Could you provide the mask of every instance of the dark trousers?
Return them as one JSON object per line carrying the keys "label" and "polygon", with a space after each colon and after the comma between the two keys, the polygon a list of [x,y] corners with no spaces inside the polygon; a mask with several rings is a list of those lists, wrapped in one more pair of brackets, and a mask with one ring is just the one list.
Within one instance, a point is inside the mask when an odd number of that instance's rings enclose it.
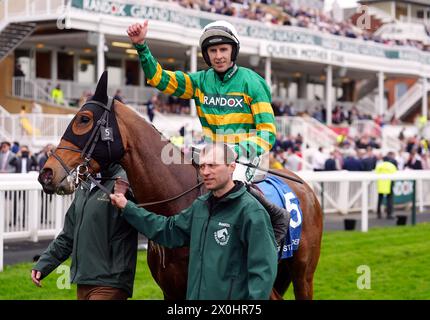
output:
{"label": "dark trousers", "polygon": [[378,194],[377,214],[377,215],[380,219],[381,215],[381,205],[384,197],[386,196],[386,197],[387,217],[392,217],[393,209],[393,190],[390,190],[392,191],[388,194]]}

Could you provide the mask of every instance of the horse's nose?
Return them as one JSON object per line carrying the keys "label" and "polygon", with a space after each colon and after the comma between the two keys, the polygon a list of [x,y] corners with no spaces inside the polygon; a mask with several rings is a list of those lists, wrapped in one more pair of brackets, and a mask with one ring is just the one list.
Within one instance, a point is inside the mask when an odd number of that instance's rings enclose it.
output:
{"label": "horse's nose", "polygon": [[51,184],[53,179],[53,173],[52,169],[48,168],[44,168],[40,171],[39,175],[38,180],[40,184],[44,187]]}

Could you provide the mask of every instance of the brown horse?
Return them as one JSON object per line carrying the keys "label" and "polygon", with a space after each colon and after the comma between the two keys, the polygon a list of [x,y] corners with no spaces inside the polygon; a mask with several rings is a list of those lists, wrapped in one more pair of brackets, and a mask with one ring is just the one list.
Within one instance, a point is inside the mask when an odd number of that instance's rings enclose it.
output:
{"label": "brown horse", "polygon": [[[83,177],[87,167],[90,173],[98,172],[101,166],[114,162],[119,162],[125,170],[138,203],[156,202],[174,197],[192,189],[191,191],[178,198],[168,202],[152,204],[144,208],[156,213],[170,216],[189,206],[200,193],[198,188],[191,189],[198,183],[198,170],[191,164],[187,164],[183,153],[169,142],[162,138],[159,132],[132,109],[115,100],[111,105],[106,93],[107,74],[104,74],[98,83],[95,96],[80,109],[68,127],[54,154],[50,156],[39,176],[39,181],[46,193],[69,194],[73,192],[76,176]],[[301,241],[298,249],[291,258],[280,261],[276,280],[271,298],[280,298],[286,291],[292,281],[296,299],[313,299],[313,276],[319,259],[322,230],[322,210],[312,189],[305,183],[301,184],[294,182],[286,181],[299,199],[303,215]],[[184,299],[186,294],[188,255],[188,248],[169,249],[158,245],[150,241],[147,256],[150,269],[153,277],[163,292],[165,299]],[[175,159],[174,163],[166,164],[166,158]],[[286,173],[297,178],[292,172],[285,170]],[[108,138],[113,134],[113,141]]]}

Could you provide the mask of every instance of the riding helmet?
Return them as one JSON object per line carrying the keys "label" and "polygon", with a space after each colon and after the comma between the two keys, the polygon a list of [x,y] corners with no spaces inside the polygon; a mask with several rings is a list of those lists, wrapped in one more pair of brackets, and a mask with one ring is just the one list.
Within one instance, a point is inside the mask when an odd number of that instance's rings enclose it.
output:
{"label": "riding helmet", "polygon": [[224,44],[231,44],[233,49],[232,51],[231,60],[234,62],[236,59],[239,51],[240,45],[238,38],[238,34],[234,26],[230,23],[226,21],[222,20],[218,20],[209,24],[205,26],[199,41],[202,52],[203,57],[206,63],[211,67],[209,56],[207,52],[208,47],[215,45]]}

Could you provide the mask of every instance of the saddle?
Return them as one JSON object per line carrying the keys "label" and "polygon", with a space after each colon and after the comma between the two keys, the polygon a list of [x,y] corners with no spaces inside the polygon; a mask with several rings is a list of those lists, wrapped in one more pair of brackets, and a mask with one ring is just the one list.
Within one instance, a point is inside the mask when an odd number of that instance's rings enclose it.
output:
{"label": "saddle", "polygon": [[274,232],[275,239],[278,247],[278,251],[282,248],[285,242],[285,238],[287,234],[289,227],[290,217],[291,219],[290,213],[286,209],[276,205],[268,200],[264,195],[257,185],[253,184],[247,184],[247,191],[257,199],[261,203],[268,213],[270,217],[271,222]]}

